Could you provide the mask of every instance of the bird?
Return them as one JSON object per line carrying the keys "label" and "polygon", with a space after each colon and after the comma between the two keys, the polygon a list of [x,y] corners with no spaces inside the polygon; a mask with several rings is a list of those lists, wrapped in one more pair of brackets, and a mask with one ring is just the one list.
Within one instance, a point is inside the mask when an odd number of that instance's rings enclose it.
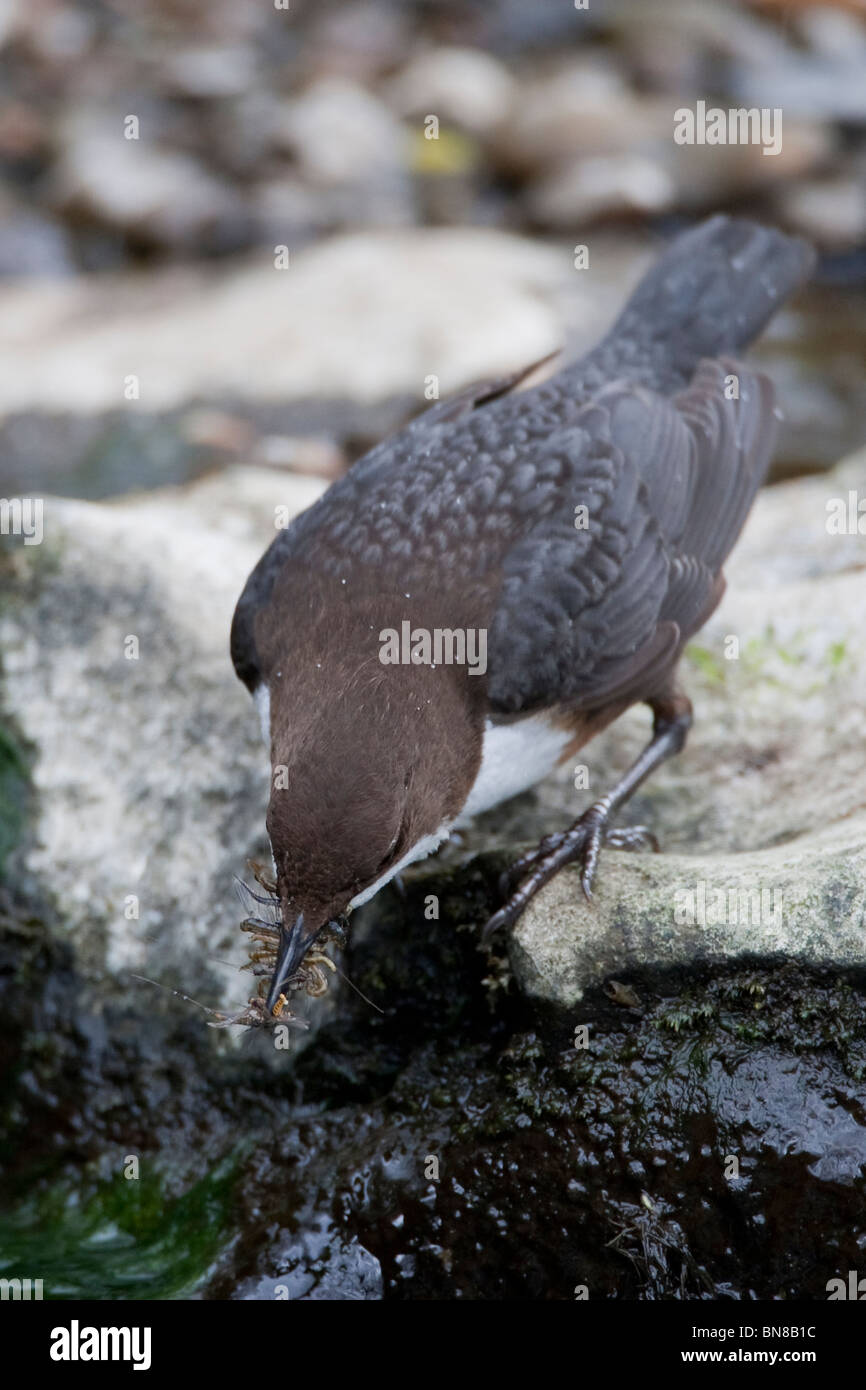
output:
{"label": "bird", "polygon": [[814,251],[805,241],[742,218],[716,215],[676,236],[640,281],[610,331],[590,352],[531,383],[536,363],[442,399],[367,453],[277,535],[249,576],[235,609],[229,646],[235,670],[256,701],[273,766],[266,825],[273,857],[277,940],[265,1008],[276,1014],[305,957],[336,923],[479,814],[534,785],[635,704],[648,704],[653,720],[650,741],[620,780],[567,827],[519,857],[501,880],[502,899],[484,933],[514,925],[534,895],[567,864],[575,863],[589,903],[602,847],[658,848],[651,829],[611,824],[638,785],[685,744],[693,713],[677,669],[685,645],[710,617],[725,591],[723,568],[770,465],[780,418],[771,381],[736,357],[813,269]]}

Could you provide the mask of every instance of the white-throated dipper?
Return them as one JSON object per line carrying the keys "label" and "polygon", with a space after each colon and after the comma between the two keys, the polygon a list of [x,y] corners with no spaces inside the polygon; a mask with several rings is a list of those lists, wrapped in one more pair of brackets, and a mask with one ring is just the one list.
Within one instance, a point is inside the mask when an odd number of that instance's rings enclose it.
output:
{"label": "white-throated dipper", "polygon": [[782,301],[810,272],[814,254],[804,242],[746,221],[719,216],[678,237],[638,286],[612,330],[594,350],[535,387],[519,389],[532,368],[443,400],[368,454],[276,538],[249,577],[234,614],[230,646],[236,671],[259,703],[275,769],[266,821],[276,870],[279,942],[266,1010],[272,1012],[310,947],[346,909],[366,901],[406,865],[434,851],[458,824],[535,783],[636,702],[647,702],[653,714],[652,740],[618,784],[567,828],[518,861],[503,887],[506,900],[487,928],[514,921],[534,893],[567,863],[577,860],[588,899],[601,844],[634,847],[653,841],[647,829],[613,830],[609,821],[652,770],[684,746],[692,705],[677,684],[676,669],[684,645],[714,611],[724,591],[723,567],[768,468],[778,426],[771,382],[726,356],[750,344]]}

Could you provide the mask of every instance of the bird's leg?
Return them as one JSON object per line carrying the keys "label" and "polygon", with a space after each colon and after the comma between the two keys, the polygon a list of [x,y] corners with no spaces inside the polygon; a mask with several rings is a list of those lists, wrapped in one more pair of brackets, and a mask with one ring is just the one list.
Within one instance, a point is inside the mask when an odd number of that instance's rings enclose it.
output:
{"label": "bird's leg", "polygon": [[612,791],[591,806],[568,830],[547,836],[535,850],[524,855],[502,876],[501,887],[507,899],[502,908],[488,921],[483,934],[485,940],[501,926],[512,925],[522,913],[533,896],[566,864],[577,861],[581,867],[581,886],[588,902],[592,901],[592,884],[602,844],[622,849],[659,848],[655,836],[643,826],[620,829],[609,828],[609,820],[625,803],[651,772],[682,749],[692,722],[692,703],[682,693],[669,693],[647,701],[654,715],[652,739]]}

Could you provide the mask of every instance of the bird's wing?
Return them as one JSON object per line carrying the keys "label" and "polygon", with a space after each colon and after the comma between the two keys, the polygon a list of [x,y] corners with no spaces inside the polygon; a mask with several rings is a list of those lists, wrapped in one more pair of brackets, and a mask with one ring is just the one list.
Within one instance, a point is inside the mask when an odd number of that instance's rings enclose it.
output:
{"label": "bird's wing", "polygon": [[[426,409],[398,433],[370,450],[320,499],[277,536],[249,576],[234,612],[229,649],[237,675],[253,691],[262,678],[255,634],[255,618],[268,603],[277,578],[290,562],[319,571],[349,570],[360,561],[367,567],[380,567],[386,583],[389,571],[399,570],[399,583],[409,583],[414,577],[407,567],[410,551],[415,560],[423,560],[429,552],[416,544],[420,530],[435,547],[444,535],[437,523],[454,509],[454,462],[463,438],[466,442],[465,459],[472,455],[475,415],[514,392],[530,375],[560,355],[556,351],[506,375],[478,382]],[[450,558],[456,574],[462,574],[461,538],[450,534]],[[474,544],[474,526],[470,518],[463,544],[478,557]]]}
{"label": "bird's wing", "polygon": [[578,415],[575,425],[550,441],[549,449],[570,459],[569,488],[559,487],[561,506],[520,537],[507,554],[488,641],[488,693],[495,710],[507,715],[559,703],[588,708],[619,698],[641,698],[670,667],[679,649],[710,613],[724,591],[720,568],[736,539],[771,458],[776,422],[770,381],[731,361],[702,361],[689,388],[671,401],[630,383],[611,383]]}
{"label": "bird's wing", "polygon": [[[687,390],[671,401],[629,381],[613,382],[567,420],[542,387],[518,393],[513,389],[532,369],[476,388],[434,407],[367,455],[274,541],[249,578],[235,612],[231,651],[239,676],[253,689],[261,675],[254,628],[277,583],[291,579],[293,603],[315,588],[345,594],[371,589],[415,600],[435,594],[444,621],[488,628],[488,696],[503,715],[566,702],[587,708],[620,697],[639,698],[669,668],[681,643],[696,629],[721,594],[720,565],[736,538],[767,464],[775,432],[770,383],[731,363],[704,362]],[[732,374],[739,379],[739,399],[725,399],[725,379]],[[575,525],[576,507],[586,507],[587,526]]]}

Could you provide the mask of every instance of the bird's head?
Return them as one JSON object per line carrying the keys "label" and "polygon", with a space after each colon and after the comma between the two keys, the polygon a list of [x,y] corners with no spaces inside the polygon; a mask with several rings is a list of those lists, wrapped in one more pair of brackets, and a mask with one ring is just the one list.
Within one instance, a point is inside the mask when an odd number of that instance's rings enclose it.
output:
{"label": "bird's head", "polygon": [[420,667],[383,666],[377,662],[358,679],[318,689],[319,699],[299,705],[297,693],[271,688],[272,784],[266,823],[274,860],[281,921],[277,960],[266,1004],[270,1015],[313,945],[340,914],[373,896],[402,866],[431,852],[448,834],[474,780],[481,757],[481,719],[450,672]]}

